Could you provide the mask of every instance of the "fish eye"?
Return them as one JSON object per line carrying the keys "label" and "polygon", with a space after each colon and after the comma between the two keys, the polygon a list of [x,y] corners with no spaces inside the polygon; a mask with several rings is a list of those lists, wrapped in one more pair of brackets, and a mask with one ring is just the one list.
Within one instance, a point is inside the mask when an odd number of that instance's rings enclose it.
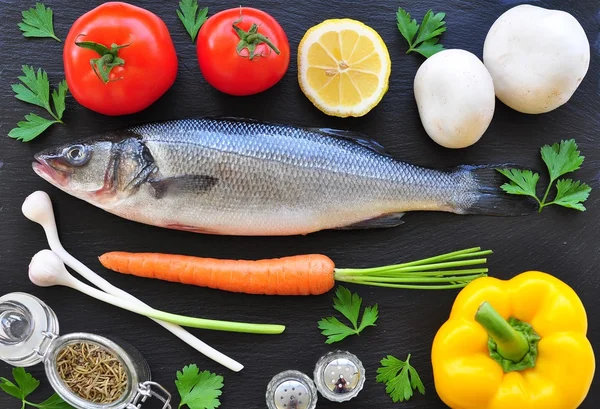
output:
{"label": "fish eye", "polygon": [[86,163],[89,159],[89,152],[85,146],[81,145],[75,145],[68,148],[65,153],[66,158],[69,163],[76,166],[80,166]]}

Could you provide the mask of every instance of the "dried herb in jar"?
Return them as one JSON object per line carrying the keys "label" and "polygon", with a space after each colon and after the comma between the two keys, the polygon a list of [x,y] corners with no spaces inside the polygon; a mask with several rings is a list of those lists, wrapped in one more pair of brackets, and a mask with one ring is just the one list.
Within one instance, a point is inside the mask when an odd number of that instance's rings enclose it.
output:
{"label": "dried herb in jar", "polygon": [[57,360],[58,374],[63,381],[74,393],[91,402],[104,404],[115,402],[123,395],[126,390],[128,380],[124,366],[118,358],[103,347],[93,344],[81,342],[68,345],[59,352]]}

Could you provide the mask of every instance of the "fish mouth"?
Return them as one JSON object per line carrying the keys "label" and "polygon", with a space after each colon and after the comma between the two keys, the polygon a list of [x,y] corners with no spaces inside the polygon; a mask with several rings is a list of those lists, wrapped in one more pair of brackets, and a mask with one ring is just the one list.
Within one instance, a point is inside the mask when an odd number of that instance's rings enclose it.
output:
{"label": "fish mouth", "polygon": [[33,156],[35,160],[32,164],[32,167],[35,173],[43,179],[52,184],[58,187],[65,187],[68,183],[70,178],[68,174],[57,169],[53,166],[48,158],[44,155],[38,153]]}

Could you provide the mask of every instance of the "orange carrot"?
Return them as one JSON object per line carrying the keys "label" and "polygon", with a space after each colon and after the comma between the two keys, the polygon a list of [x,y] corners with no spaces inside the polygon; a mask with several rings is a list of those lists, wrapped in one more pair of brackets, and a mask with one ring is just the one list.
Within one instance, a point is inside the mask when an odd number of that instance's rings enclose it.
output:
{"label": "orange carrot", "polygon": [[335,268],[334,262],[328,256],[317,254],[311,254],[253,261],[249,260],[229,260],[157,253],[108,252],[98,258],[104,267],[125,274],[242,293],[274,295],[317,295],[326,293],[334,287],[336,281],[357,284],[395,288],[436,290],[462,288],[471,281],[487,274],[488,268],[462,268],[486,263],[487,258],[478,258],[492,253],[491,250],[480,251],[479,246],[406,263],[364,269]]}
{"label": "orange carrot", "polygon": [[140,277],[151,278],[235,292],[254,294],[281,295],[317,295],[326,293],[334,287],[334,262],[326,256],[317,254],[300,255],[275,259],[251,261],[247,260],[228,260],[156,253],[143,253],[109,252],[98,258],[104,267],[121,273],[134,275]]}

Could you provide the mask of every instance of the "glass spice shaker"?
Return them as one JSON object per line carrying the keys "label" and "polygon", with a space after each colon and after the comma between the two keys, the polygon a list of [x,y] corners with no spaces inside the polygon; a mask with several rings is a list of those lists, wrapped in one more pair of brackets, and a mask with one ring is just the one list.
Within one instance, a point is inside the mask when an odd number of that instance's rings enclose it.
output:
{"label": "glass spice shaker", "polygon": [[363,388],[365,381],[365,369],[362,363],[355,355],[345,351],[331,351],[319,359],[315,366],[314,373],[314,381],[317,389],[322,396],[331,401],[336,402],[344,402],[352,399],[358,395]]}
{"label": "glass spice shaker", "polygon": [[317,391],[313,382],[308,376],[301,372],[296,370],[286,370],[274,376],[267,386],[266,399],[267,409],[315,409],[317,404]]}
{"label": "glass spice shaker", "polygon": [[[85,333],[75,333],[59,336],[59,326],[57,317],[50,307],[33,295],[20,292],[13,292],[0,297],[0,359],[13,366],[30,367],[43,361],[48,381],[59,396],[74,408],[81,409],[140,409],[149,397],[153,397],[164,403],[163,409],[171,409],[169,392],[158,383],[152,382],[149,366],[141,354],[128,344],[118,344],[107,338],[95,334]],[[123,367],[127,376],[127,386],[119,399],[110,403],[97,403],[84,399],[74,392],[64,383],[59,374],[57,364],[58,355],[66,346],[82,343],[94,345],[103,349],[118,359]]]}

